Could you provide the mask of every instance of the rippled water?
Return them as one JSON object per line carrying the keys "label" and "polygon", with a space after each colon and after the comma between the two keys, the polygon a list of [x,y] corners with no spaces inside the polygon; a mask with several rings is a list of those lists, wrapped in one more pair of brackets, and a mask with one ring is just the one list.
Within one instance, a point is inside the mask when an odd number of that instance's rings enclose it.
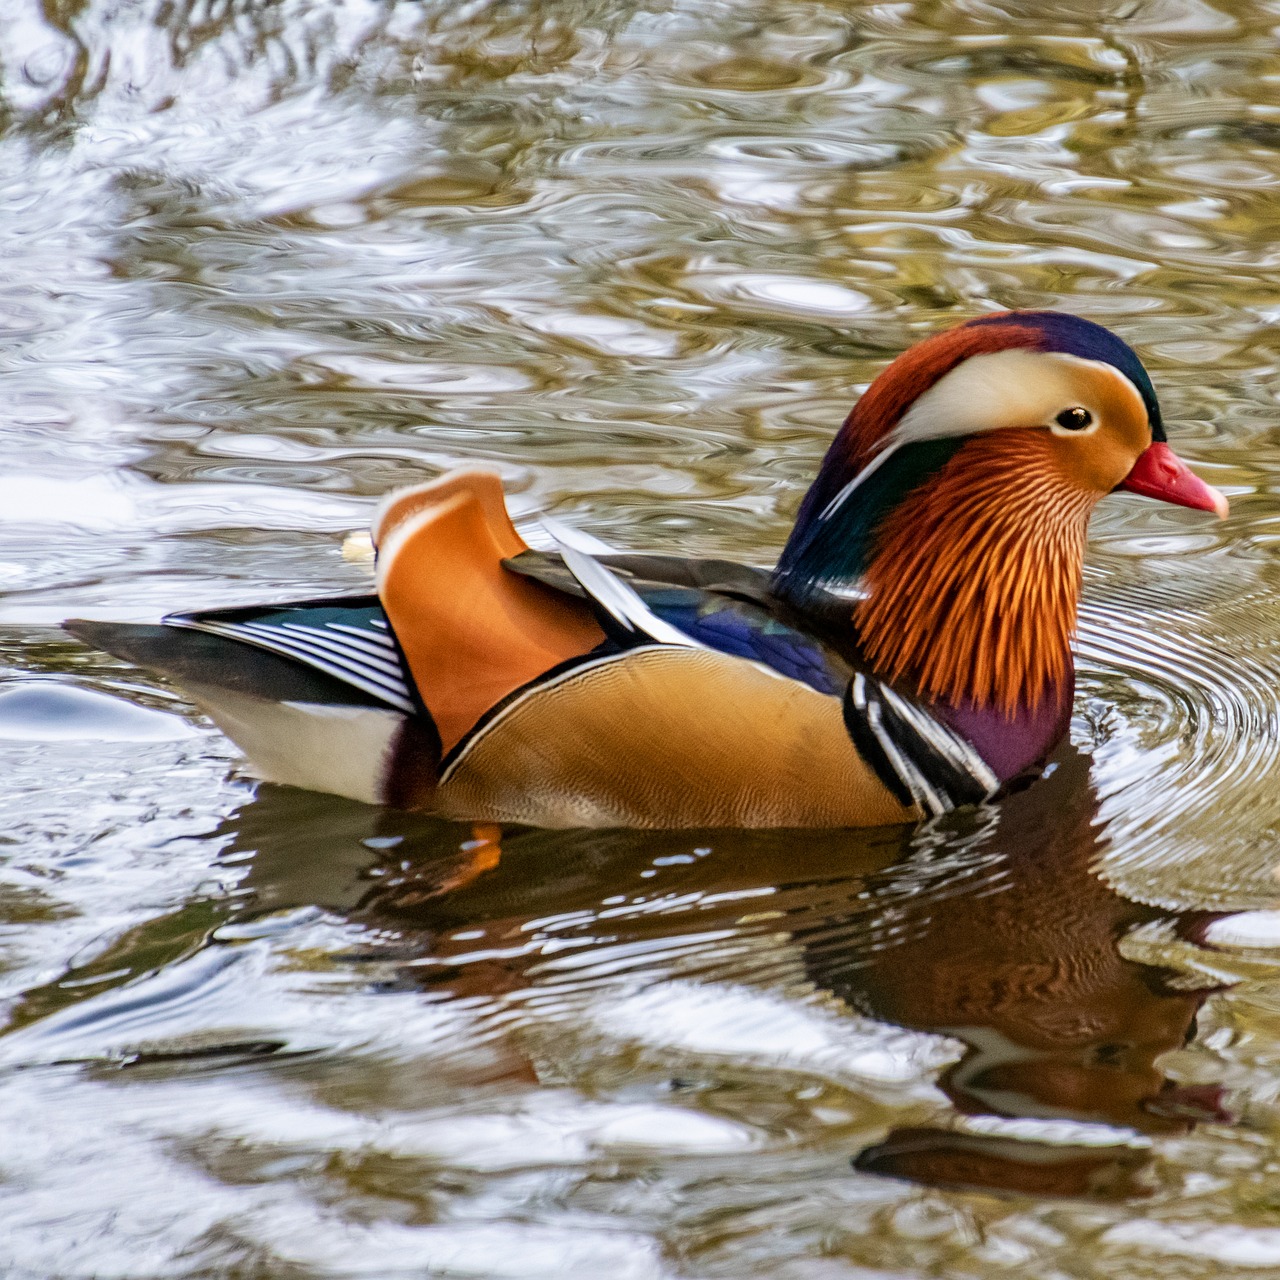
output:
{"label": "rippled water", "polygon": [[[1,854],[0,1273],[15,1277],[561,1277],[897,1280],[915,1276],[1188,1277],[1280,1273],[1280,654],[1277,561],[1280,5],[1266,0],[668,3],[429,3],[382,0],[0,0],[0,340],[6,464],[0,479],[0,757],[7,780]],[[115,616],[350,589],[366,579],[338,550],[385,489],[475,459],[500,468],[519,514],[549,510],[618,544],[771,561],[826,443],[857,389],[915,337],[994,306],[1063,306],[1112,325],[1139,348],[1157,380],[1178,449],[1233,496],[1230,522],[1118,497],[1094,521],[1074,740],[1041,783],[999,807],[904,833],[507,833],[497,867],[464,829],[255,784],[177,691],[71,643],[54,626],[68,614]]]}

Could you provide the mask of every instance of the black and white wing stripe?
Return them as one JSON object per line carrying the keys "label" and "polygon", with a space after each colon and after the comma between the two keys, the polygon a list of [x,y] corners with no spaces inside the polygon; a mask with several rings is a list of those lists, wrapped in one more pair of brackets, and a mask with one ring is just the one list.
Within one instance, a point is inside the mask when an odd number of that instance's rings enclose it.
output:
{"label": "black and white wing stripe", "polygon": [[337,600],[273,608],[230,610],[165,617],[165,625],[199,631],[246,643],[306,665],[344,683],[405,714],[412,715],[417,709],[397,646],[381,607],[375,602],[350,602]]}
{"label": "black and white wing stripe", "polygon": [[844,720],[855,745],[892,793],[904,804],[917,804],[928,816],[937,816],[965,804],[979,803],[993,796],[1000,786],[999,779],[971,744],[925,711],[872,677],[856,672],[844,697]]}

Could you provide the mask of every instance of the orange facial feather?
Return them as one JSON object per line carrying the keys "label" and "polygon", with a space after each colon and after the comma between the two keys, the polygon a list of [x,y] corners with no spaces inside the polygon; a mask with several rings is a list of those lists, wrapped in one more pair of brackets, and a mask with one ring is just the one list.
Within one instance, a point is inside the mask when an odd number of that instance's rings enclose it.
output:
{"label": "orange facial feather", "polygon": [[926,698],[996,707],[1011,718],[1019,708],[1033,708],[1069,675],[1088,519],[1099,492],[1073,481],[1057,462],[1053,438],[1041,430],[1014,429],[972,438],[928,484],[891,513],[876,536],[875,549],[862,583],[868,593],[853,614],[868,659],[891,679],[906,682]]}

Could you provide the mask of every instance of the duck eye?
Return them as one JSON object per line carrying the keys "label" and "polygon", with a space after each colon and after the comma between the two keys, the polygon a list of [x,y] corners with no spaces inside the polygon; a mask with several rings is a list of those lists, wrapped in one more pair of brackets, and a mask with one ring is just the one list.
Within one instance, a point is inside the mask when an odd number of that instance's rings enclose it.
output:
{"label": "duck eye", "polygon": [[1062,410],[1056,417],[1055,421],[1061,427],[1070,431],[1076,431],[1084,429],[1091,425],[1093,421],[1093,415],[1086,409],[1080,406],[1076,406]]}

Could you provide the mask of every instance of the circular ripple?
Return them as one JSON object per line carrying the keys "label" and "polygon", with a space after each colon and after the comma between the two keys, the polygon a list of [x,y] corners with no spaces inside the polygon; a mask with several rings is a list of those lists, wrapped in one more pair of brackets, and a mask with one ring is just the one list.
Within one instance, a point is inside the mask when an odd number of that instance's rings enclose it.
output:
{"label": "circular ripple", "polygon": [[1253,907],[1276,896],[1272,868],[1280,861],[1280,796],[1274,784],[1280,762],[1280,646],[1274,639],[1275,595],[1260,588],[1217,600],[1171,606],[1167,583],[1113,588],[1104,603],[1087,603],[1082,610],[1079,650],[1083,717],[1095,754],[1095,778],[1109,843],[1102,866],[1126,895],[1172,907]]}

